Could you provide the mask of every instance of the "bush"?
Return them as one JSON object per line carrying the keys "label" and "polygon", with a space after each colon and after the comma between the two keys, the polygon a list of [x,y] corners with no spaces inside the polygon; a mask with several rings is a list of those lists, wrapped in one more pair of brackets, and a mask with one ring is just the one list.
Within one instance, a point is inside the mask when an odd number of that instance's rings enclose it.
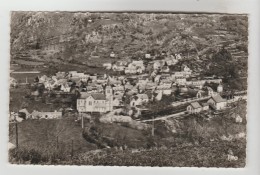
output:
{"label": "bush", "polygon": [[44,150],[46,149],[39,150],[27,148],[22,148],[11,150],[9,153],[9,159],[10,163],[30,164],[56,164],[60,162],[61,161],[69,160],[70,150],[66,149],[64,149],[64,147],[59,148],[61,149],[52,149]]}

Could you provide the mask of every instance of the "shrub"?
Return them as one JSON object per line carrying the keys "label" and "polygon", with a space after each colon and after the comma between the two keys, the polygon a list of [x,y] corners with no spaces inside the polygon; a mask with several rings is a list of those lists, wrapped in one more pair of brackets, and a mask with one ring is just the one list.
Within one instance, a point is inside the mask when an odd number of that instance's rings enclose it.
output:
{"label": "shrub", "polygon": [[12,163],[16,163],[25,164],[29,163],[30,164],[56,164],[64,160],[68,160],[68,155],[70,155],[70,151],[62,147],[59,149],[46,149],[48,150],[43,149],[39,150],[27,148],[22,148],[11,150],[9,153],[9,161]]}

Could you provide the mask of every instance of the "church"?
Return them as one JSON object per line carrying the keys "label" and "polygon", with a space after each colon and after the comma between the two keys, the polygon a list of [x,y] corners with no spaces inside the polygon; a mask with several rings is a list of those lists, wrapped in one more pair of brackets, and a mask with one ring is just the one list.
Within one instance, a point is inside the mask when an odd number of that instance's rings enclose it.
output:
{"label": "church", "polygon": [[107,86],[105,90],[105,94],[101,93],[93,93],[81,92],[81,96],[77,99],[77,108],[78,112],[96,112],[103,113],[108,112],[113,110],[113,92],[111,87],[109,86]]}

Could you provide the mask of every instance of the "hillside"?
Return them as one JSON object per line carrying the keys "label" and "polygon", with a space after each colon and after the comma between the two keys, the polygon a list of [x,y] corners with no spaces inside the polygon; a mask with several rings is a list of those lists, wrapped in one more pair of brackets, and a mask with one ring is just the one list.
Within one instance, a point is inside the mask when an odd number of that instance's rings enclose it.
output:
{"label": "hillside", "polygon": [[[102,152],[98,154],[90,154],[90,153],[79,156],[79,160],[75,160],[74,164],[94,165],[103,166],[111,166],[115,165],[120,166],[150,166],[183,167],[230,167],[241,168],[245,166],[245,157],[246,153],[245,144],[245,140],[239,140],[241,141],[224,142],[226,141],[210,142],[202,142],[200,146],[194,145],[179,145],[175,147],[169,148],[163,148],[151,150],[146,150],[138,152],[125,151],[123,152]],[[227,158],[228,149],[222,149],[228,147],[233,148],[235,153],[235,154],[239,155],[239,160],[235,162],[228,161]]]}
{"label": "hillside", "polygon": [[[138,58],[143,57],[145,53],[158,54],[165,51],[171,54],[177,53],[181,53],[192,58],[197,56],[202,57],[223,46],[229,47],[234,54],[238,53],[241,59],[245,58],[240,54],[241,49],[247,56],[247,17],[243,15],[229,15],[187,14],[131,13],[90,13],[54,12],[12,12],[11,35],[11,49],[12,59],[28,59],[40,61],[66,62],[71,61],[78,63],[89,63],[92,58],[99,59],[101,63],[114,61],[109,59],[109,55],[111,51],[115,52],[117,58],[121,59],[125,59],[129,57]],[[237,43],[238,51],[231,48],[233,43]],[[51,45],[55,45],[55,49],[45,49]]]}

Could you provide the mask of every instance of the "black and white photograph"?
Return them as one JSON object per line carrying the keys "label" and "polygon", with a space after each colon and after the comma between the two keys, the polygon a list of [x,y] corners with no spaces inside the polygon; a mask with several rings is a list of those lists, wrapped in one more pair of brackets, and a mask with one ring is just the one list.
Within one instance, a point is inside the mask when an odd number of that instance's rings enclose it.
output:
{"label": "black and white photograph", "polygon": [[10,16],[10,67],[9,90],[9,133],[8,149],[9,163],[27,165],[69,165],[171,167],[209,167],[242,168],[246,166],[247,124],[248,32],[248,14],[216,13],[183,13],[146,11],[142,12],[128,11],[115,12],[111,11],[11,11]]}

